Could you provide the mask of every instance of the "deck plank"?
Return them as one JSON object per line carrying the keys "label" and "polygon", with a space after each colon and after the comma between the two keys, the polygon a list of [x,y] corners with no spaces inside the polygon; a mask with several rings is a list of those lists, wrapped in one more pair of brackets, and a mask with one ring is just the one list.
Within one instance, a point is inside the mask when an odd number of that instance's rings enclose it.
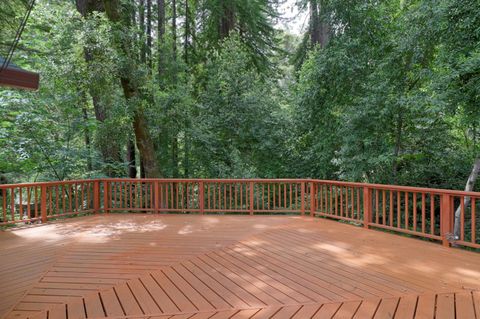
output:
{"label": "deck plank", "polygon": [[165,292],[154,280],[151,276],[143,276],[140,280],[158,305],[161,309],[162,312],[167,313],[173,313],[179,311],[178,307],[175,304]]}
{"label": "deck plank", "polygon": [[299,319],[310,318],[319,310],[320,306],[317,304],[308,304],[310,305],[305,305],[301,307],[301,309],[291,318]]}
{"label": "deck plank", "polygon": [[418,298],[417,306],[415,315],[415,319],[433,319],[435,315],[436,294],[430,294],[428,295],[420,295]]}
{"label": "deck plank", "polygon": [[378,308],[380,301],[380,299],[375,299],[371,300],[363,300],[353,318],[353,319],[372,318],[373,318]]}
{"label": "deck plank", "polygon": [[127,315],[140,315],[144,314],[137,301],[126,283],[118,284],[114,289],[122,308]]}
{"label": "deck plank", "polygon": [[330,303],[326,304],[323,304],[320,308],[314,315],[311,319],[331,319],[336,314],[340,307],[341,307],[342,303]]}
{"label": "deck plank", "polygon": [[125,314],[120,303],[116,294],[113,288],[110,289],[101,291],[100,294],[107,316],[115,317],[116,316],[122,316]]}
{"label": "deck plank", "polygon": [[435,318],[438,319],[442,319],[455,318],[455,295],[452,293],[447,293],[443,294],[438,294],[436,300],[436,307]]}
{"label": "deck plank", "polygon": [[473,297],[471,292],[463,292],[459,293],[455,293],[455,304],[456,318],[475,318],[475,311],[473,301]]}
{"label": "deck plank", "polygon": [[415,315],[416,308],[418,299],[417,296],[413,295],[408,295],[410,296],[405,296],[401,297],[396,311],[396,317],[398,318],[413,319]]}
{"label": "deck plank", "polygon": [[399,302],[399,298],[387,298],[382,300],[375,314],[374,319],[389,319],[394,318],[397,307]]}
{"label": "deck plank", "polygon": [[472,291],[472,296],[475,309],[475,314],[476,312],[477,319],[480,319],[480,291]]}
{"label": "deck plank", "polygon": [[354,315],[359,307],[361,303],[361,301],[351,301],[347,302],[344,302],[335,314],[333,318],[336,319],[351,319]]}

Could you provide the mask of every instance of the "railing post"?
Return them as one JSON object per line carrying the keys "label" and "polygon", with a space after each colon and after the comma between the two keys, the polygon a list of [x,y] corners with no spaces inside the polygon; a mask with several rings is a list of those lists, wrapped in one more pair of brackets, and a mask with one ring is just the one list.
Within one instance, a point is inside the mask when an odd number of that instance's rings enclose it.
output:
{"label": "railing post", "polygon": [[47,222],[47,185],[41,185],[41,203],[40,207],[41,211],[41,218],[42,224]]}
{"label": "railing post", "polygon": [[310,216],[313,217],[314,217],[315,209],[316,209],[315,205],[316,201],[316,186],[314,182],[312,182],[314,181],[310,182]]}
{"label": "railing post", "polygon": [[304,216],[305,212],[305,182],[302,181],[301,184],[301,215]]}
{"label": "railing post", "polygon": [[103,197],[104,207],[103,206],[104,213],[108,213],[109,211],[109,203],[110,205],[109,196],[110,192],[109,189],[109,185],[110,185],[108,181],[103,181],[104,195]]}
{"label": "railing post", "polygon": [[452,215],[451,202],[451,196],[448,194],[441,194],[441,206],[440,227],[442,242],[443,246],[450,247],[450,243],[449,238],[451,235],[451,225],[452,227],[451,220]]}
{"label": "railing post", "polygon": [[159,182],[160,181],[156,180],[152,183],[154,183],[153,188],[154,186],[154,209],[155,213],[159,213],[160,207],[160,197]]}
{"label": "railing post", "polygon": [[93,209],[95,214],[99,213],[100,207],[100,183],[98,180],[94,180],[93,185]]}
{"label": "railing post", "polygon": [[254,214],[254,182],[252,181],[250,181],[249,186],[249,214],[252,215]]}
{"label": "railing post", "polygon": [[372,208],[371,195],[372,193],[370,188],[364,185],[363,190],[363,221],[364,227],[368,229],[371,220],[372,212]]}
{"label": "railing post", "polygon": [[200,214],[204,215],[204,183],[203,181],[199,181],[199,204]]}

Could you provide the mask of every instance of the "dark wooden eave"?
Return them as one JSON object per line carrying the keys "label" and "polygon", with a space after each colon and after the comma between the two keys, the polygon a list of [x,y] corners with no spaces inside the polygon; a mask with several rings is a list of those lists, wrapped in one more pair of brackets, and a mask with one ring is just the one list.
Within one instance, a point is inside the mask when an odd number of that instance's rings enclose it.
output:
{"label": "dark wooden eave", "polygon": [[[2,71],[0,71],[0,87],[3,86],[19,89],[33,90],[37,90],[39,87],[39,79],[40,77],[38,73],[31,72],[23,69],[11,63]],[[3,58],[0,57],[0,67],[3,63]]]}

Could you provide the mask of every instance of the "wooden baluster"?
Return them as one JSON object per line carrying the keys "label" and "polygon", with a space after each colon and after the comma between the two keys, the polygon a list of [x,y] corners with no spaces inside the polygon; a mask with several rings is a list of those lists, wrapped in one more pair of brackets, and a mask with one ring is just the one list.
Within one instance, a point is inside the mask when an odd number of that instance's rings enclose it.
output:
{"label": "wooden baluster", "polygon": [[412,193],[413,199],[413,231],[416,231],[417,229],[417,197],[418,193],[414,192]]}
{"label": "wooden baluster", "polygon": [[99,180],[95,180],[93,183],[93,210],[95,214],[98,214],[100,211],[100,182]]}
{"label": "wooden baluster", "polygon": [[409,193],[407,192],[405,192],[405,217],[404,215],[405,223],[405,227],[403,228],[408,229],[409,227]]}
{"label": "wooden baluster", "polygon": [[[232,192],[232,184],[233,183],[229,182],[229,210],[233,210],[234,209],[232,203],[233,199]],[[258,207],[258,202],[257,204]],[[257,200],[258,201],[258,197]]]}
{"label": "wooden baluster", "polygon": [[301,199],[300,197],[301,203],[301,215],[304,216],[305,212],[305,182],[302,181],[301,184]]}
{"label": "wooden baluster", "polygon": [[153,191],[153,199],[154,211],[155,213],[159,213],[161,202],[161,192],[159,182],[160,181],[156,180],[153,183],[154,190]]}
{"label": "wooden baluster", "polygon": [[249,184],[249,214],[252,215],[254,214],[254,184],[255,183],[251,182]]}
{"label": "wooden baluster", "polygon": [[386,192],[384,189],[382,192],[382,225],[386,225]]}
{"label": "wooden baluster", "polygon": [[462,240],[462,242],[465,238],[464,234],[464,230],[465,222],[464,224],[465,215],[465,211],[464,196],[461,196],[459,197],[461,210],[460,211],[460,240]]}
{"label": "wooden baluster", "polygon": [[332,188],[336,191],[334,191],[335,197],[335,216],[338,216],[338,188],[339,187],[335,186]]}
{"label": "wooden baluster", "polygon": [[451,232],[451,213],[452,215],[451,206],[451,196],[448,194],[442,194],[441,197],[441,213],[440,217],[441,229],[441,234],[442,242],[443,246],[448,247],[450,247],[449,236],[450,238]]}
{"label": "wooden baluster", "polygon": [[7,216],[7,189],[3,188],[5,189],[2,189],[2,193],[3,209],[3,223],[6,223],[8,219]]}
{"label": "wooden baluster", "polygon": [[365,228],[369,228],[369,225],[371,221],[372,213],[372,204],[371,197],[372,191],[368,186],[364,186],[363,189],[363,213],[364,211],[363,218],[363,223]]}
{"label": "wooden baluster", "polygon": [[15,215],[15,201],[14,203],[15,197],[15,189],[13,188],[11,188],[10,203],[10,212],[12,217],[12,221],[14,221],[16,220]]}
{"label": "wooden baluster", "polygon": [[41,215],[41,219],[42,223],[46,223],[47,221],[47,187],[46,185],[42,185],[41,188],[41,209],[40,207]]}
{"label": "wooden baluster", "polygon": [[23,215],[23,197],[22,199],[23,188],[21,187],[19,187],[19,219],[22,220],[24,216]]}
{"label": "wooden baluster", "polygon": [[315,204],[316,192],[316,188],[314,182],[310,182],[310,216],[313,217],[316,209]]}
{"label": "wooden baluster", "polygon": [[471,242],[474,244],[476,244],[476,215],[475,217],[476,211],[476,199],[472,197],[471,202]]}
{"label": "wooden baluster", "polygon": [[340,201],[339,199],[340,207],[340,216],[344,217],[344,211],[343,194],[343,186],[341,186],[339,187],[340,195]]}
{"label": "wooden baluster", "polygon": [[199,183],[199,206],[200,212],[203,216],[204,212],[204,203],[205,205],[204,196],[204,183],[205,182],[201,181]]}
{"label": "wooden baluster", "polygon": [[421,207],[422,223],[421,227],[422,229],[422,233],[425,233],[426,231],[426,198],[425,193],[422,193],[422,209]]}
{"label": "wooden baluster", "polygon": [[435,198],[433,194],[431,192],[430,195],[430,232],[433,236],[435,233]]}
{"label": "wooden baluster", "polygon": [[225,182],[221,184],[223,188],[223,208],[226,212],[227,208],[227,193],[226,188],[227,186]]}
{"label": "wooden baluster", "polygon": [[389,221],[390,227],[393,227],[393,217],[394,199],[394,193],[391,189],[389,193],[390,201],[389,217]]}
{"label": "wooden baluster", "polygon": [[104,213],[108,213],[109,212],[110,200],[109,201],[110,197],[110,183],[107,181],[103,181],[104,193],[104,205],[103,209]]}

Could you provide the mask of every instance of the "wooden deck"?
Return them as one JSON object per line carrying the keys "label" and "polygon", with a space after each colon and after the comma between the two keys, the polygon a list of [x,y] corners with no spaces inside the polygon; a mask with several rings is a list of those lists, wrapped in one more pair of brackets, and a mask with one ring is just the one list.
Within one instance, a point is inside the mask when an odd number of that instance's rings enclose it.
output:
{"label": "wooden deck", "polygon": [[457,249],[448,249],[440,245],[366,229],[319,218],[283,216],[229,216],[110,214],[69,219],[60,222],[0,233],[0,254],[2,258],[0,276],[0,315],[5,318],[72,319],[109,317],[115,318],[381,318],[480,318],[480,255]]}

